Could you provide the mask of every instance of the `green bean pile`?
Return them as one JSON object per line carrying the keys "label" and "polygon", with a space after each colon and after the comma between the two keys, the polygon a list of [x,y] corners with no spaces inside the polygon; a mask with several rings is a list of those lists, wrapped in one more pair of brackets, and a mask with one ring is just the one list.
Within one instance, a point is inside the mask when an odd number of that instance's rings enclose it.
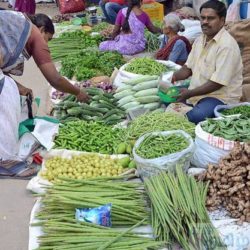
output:
{"label": "green bean pile", "polygon": [[242,116],[238,117],[227,117],[223,119],[207,119],[201,126],[203,130],[215,136],[221,137],[225,139],[233,141],[248,142],[250,141],[250,118],[245,116]]}
{"label": "green bean pile", "polygon": [[167,173],[161,173],[144,181],[145,187],[151,202],[151,217],[154,234],[157,240],[161,240],[169,243],[170,247],[173,242],[178,242],[184,250],[201,249],[206,249],[210,250],[215,249],[226,249],[222,244],[222,242],[217,231],[213,226],[211,222],[205,206],[206,195],[208,186],[201,182],[197,182],[193,177],[186,175],[178,166],[175,174]]}
{"label": "green bean pile", "polygon": [[124,130],[122,129],[114,129],[110,126],[102,123],[81,121],[71,121],[73,122],[68,122],[62,125],[59,130],[59,134],[55,140],[55,148],[59,149],[78,150],[78,151],[95,152],[105,154],[113,154],[120,143],[123,142],[123,138]]}
{"label": "green bean pile", "polygon": [[194,137],[195,125],[187,120],[186,118],[180,115],[168,112],[159,112],[155,111],[147,114],[142,115],[130,123],[127,130],[127,135],[128,139],[137,139],[144,134],[151,132],[163,131],[170,130],[182,130]]}
{"label": "green bean pile", "polygon": [[250,106],[239,106],[229,109],[225,109],[221,112],[222,114],[227,116],[230,115],[240,114],[246,116],[250,118]]}
{"label": "green bean pile", "polygon": [[33,226],[37,226],[41,225],[44,233],[43,235],[39,237],[39,246],[36,250],[102,250],[106,249],[113,250],[120,250],[124,249],[129,250],[160,249],[163,245],[163,242],[157,242],[150,238],[140,236],[134,233],[129,232],[142,223],[139,223],[132,227],[127,230],[121,232],[114,229],[109,228],[96,225],[84,222],[78,223],[72,219],[68,219],[64,220],[62,219],[56,220],[52,220],[46,221],[40,224],[36,224]]}
{"label": "green bean pile", "polygon": [[178,134],[171,134],[166,136],[162,135],[149,135],[145,137],[145,138],[136,150],[136,153],[141,157],[145,159],[152,159],[182,151],[188,147],[188,142],[186,138],[182,135]]}
{"label": "green bean pile", "polygon": [[144,193],[141,189],[141,184],[121,181],[121,178],[116,180],[111,178],[99,177],[100,178],[85,180],[76,180],[64,178],[62,183],[56,183],[52,186],[47,188],[46,194],[42,196],[42,205],[41,210],[36,217],[44,222],[50,219],[58,219],[62,218],[67,219],[73,219],[75,215],[75,208],[92,208],[100,206],[104,204],[111,203],[112,205],[112,227],[130,226],[135,224],[145,218],[149,217],[146,207]]}
{"label": "green bean pile", "polygon": [[154,60],[155,59],[146,58],[136,58],[129,63],[126,67],[125,70],[132,73],[136,74],[149,75],[159,75],[170,70],[167,66]]}

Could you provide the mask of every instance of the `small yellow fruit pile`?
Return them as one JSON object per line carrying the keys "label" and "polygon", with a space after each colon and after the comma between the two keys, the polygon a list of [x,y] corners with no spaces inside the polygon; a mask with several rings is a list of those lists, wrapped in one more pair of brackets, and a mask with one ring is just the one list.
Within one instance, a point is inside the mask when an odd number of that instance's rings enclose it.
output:
{"label": "small yellow fruit pile", "polygon": [[81,154],[83,155],[74,156],[70,159],[63,158],[59,157],[55,157],[48,159],[45,163],[46,168],[41,174],[42,177],[50,181],[54,181],[58,177],[65,177],[77,179],[81,179],[92,178],[102,176],[108,177],[117,176],[121,174],[125,171],[119,159],[112,159],[109,155],[105,156],[101,156],[97,154]]}

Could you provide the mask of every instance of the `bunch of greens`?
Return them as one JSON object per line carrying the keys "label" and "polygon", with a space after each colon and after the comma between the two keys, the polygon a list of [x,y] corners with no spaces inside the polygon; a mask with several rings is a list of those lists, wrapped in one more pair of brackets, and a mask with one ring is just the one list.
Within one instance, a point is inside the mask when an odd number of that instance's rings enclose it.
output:
{"label": "bunch of greens", "polygon": [[95,76],[99,76],[104,75],[110,76],[112,73],[115,67],[119,68],[121,66],[125,63],[123,56],[116,52],[101,52],[97,50],[85,50],[75,55],[69,56],[63,59],[61,63],[62,67],[61,70],[61,74],[71,79],[74,75],[78,81],[85,80],[89,79]]}
{"label": "bunch of greens", "polygon": [[84,32],[80,30],[79,30],[72,32],[68,32],[62,33],[62,35],[58,38],[53,39],[49,44],[49,46],[53,60],[57,61],[61,61],[64,58],[68,56],[77,55],[83,50],[90,47],[97,47],[102,40],[102,37],[99,35],[92,36],[88,33]]}

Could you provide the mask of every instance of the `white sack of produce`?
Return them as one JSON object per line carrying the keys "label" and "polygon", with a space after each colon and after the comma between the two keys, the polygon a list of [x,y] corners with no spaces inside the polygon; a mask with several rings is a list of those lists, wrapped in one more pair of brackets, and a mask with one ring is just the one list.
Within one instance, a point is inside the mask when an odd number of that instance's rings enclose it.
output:
{"label": "white sack of produce", "polygon": [[[229,154],[236,144],[236,140],[229,140],[212,134],[205,131],[202,127],[207,121],[205,121],[198,124],[195,129],[195,151],[191,160],[192,165],[199,168],[207,168],[208,164],[217,164],[221,158]],[[234,118],[231,117],[223,119],[221,118],[212,119],[211,121],[220,121],[228,119],[235,119],[236,123],[240,119],[236,117]],[[244,138],[244,130],[242,134],[236,131],[230,136],[237,136],[242,135]],[[250,118],[247,122],[249,128],[250,124]],[[226,129],[228,133],[230,129]]]}
{"label": "white sack of produce", "polygon": [[[214,115],[217,117],[219,117],[231,115],[239,115],[237,114],[248,115],[250,118],[250,103],[248,102],[243,102],[243,103],[227,105],[218,105],[214,110]],[[243,107],[243,106],[247,106],[248,107]],[[223,115],[223,111],[225,112]]]}
{"label": "white sack of produce", "polygon": [[[127,80],[139,77],[140,76],[142,76],[142,74],[137,74],[131,73],[125,70],[125,69],[129,64],[130,63],[126,63],[120,68],[118,73],[115,79],[113,84],[117,87],[124,85],[121,83],[125,80]],[[181,68],[181,66],[176,64],[175,63],[171,61],[155,60],[153,61],[156,61],[163,64],[172,69],[172,70],[168,72],[172,72],[177,70]],[[139,59],[143,59],[145,58],[141,58]],[[152,60],[154,59],[149,59]],[[135,58],[134,60],[136,60]]]}
{"label": "white sack of produce", "polygon": [[[53,185],[53,184],[42,176],[43,174],[46,170],[46,161],[49,159],[56,157],[60,157],[66,159],[71,159],[73,155],[74,156],[85,155],[93,155],[93,154],[101,157],[110,156],[96,153],[88,152],[77,151],[62,149],[53,149],[46,153],[46,154],[43,159],[42,167],[37,176],[33,177],[28,183],[26,189],[32,192],[40,194],[44,193],[45,191],[44,187],[47,185]],[[129,156],[122,154],[124,155],[110,155],[111,160],[112,159],[117,159],[126,158]],[[59,176],[62,173],[58,173]],[[129,170],[127,171],[133,171],[131,170],[133,169]]]}
{"label": "white sack of produce", "polygon": [[[137,140],[133,149],[133,154],[136,164],[139,175],[143,177],[148,177],[156,174],[161,171],[174,171],[177,165],[181,166],[185,171],[189,168],[190,164],[190,160],[193,154],[194,150],[194,144],[191,136],[181,130],[174,130],[172,131],[167,131],[148,133],[142,136]],[[138,150],[144,141],[146,141],[149,136],[162,136],[164,137],[177,136],[187,141],[186,145],[187,144],[186,148],[181,151],[173,153],[163,156],[155,158],[147,159],[143,158],[138,155]],[[158,148],[162,148],[163,141],[161,141]]]}
{"label": "white sack of produce", "polygon": [[202,34],[201,25],[200,21],[198,20],[194,20],[184,19],[181,21],[184,26],[185,26],[185,30],[186,31],[177,33],[182,36],[184,36],[192,43],[194,42],[196,38]]}

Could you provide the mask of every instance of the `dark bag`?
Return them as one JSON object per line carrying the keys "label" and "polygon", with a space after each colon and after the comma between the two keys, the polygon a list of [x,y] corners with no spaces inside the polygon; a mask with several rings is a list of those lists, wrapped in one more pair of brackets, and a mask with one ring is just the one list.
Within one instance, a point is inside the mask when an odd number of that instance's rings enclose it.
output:
{"label": "dark bag", "polygon": [[71,13],[80,12],[84,10],[85,8],[85,4],[84,0],[58,0],[59,8],[60,13],[62,14]]}

